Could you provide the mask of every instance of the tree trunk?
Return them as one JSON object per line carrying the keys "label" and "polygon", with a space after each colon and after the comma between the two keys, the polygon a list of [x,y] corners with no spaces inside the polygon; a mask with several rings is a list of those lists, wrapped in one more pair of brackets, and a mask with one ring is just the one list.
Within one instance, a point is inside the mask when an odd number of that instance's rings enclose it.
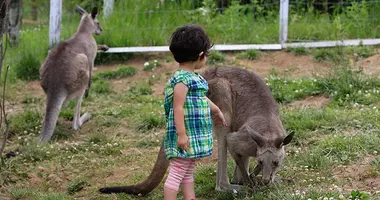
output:
{"label": "tree trunk", "polygon": [[2,64],[3,58],[2,60],[3,54],[3,36],[7,31],[7,26],[6,19],[7,9],[10,0],[0,0],[0,78],[1,76],[2,68]]}
{"label": "tree trunk", "polygon": [[110,16],[111,14],[112,16],[114,4],[114,0],[104,0],[104,17],[106,18]]}
{"label": "tree trunk", "polygon": [[22,15],[21,14],[21,0],[12,0],[10,3],[8,13],[8,18],[9,34],[11,43],[17,45],[19,41],[21,24]]}
{"label": "tree trunk", "polygon": [[32,20],[37,21],[38,19],[38,14],[37,5],[37,1],[35,0],[31,0],[31,10]]}

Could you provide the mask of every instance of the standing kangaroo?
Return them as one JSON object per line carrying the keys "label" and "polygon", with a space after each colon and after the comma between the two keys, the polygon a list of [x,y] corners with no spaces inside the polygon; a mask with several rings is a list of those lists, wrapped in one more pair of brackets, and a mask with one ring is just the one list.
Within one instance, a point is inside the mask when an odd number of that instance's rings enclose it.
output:
{"label": "standing kangaroo", "polygon": [[82,16],[80,23],[76,32],[72,37],[62,42],[49,52],[47,57],[40,69],[40,84],[46,94],[46,111],[42,129],[42,133],[39,138],[39,142],[46,142],[50,140],[53,134],[62,105],[76,97],[76,102],[73,125],[74,130],[78,130],[82,124],[91,118],[91,114],[87,113],[80,117],[80,112],[81,102],[85,93],[87,94],[91,81],[91,77],[98,48],[95,40],[92,35],[95,34],[99,35],[102,31],[96,18],[98,8],[94,8],[90,15],[82,8],[77,5],[77,10]]}
{"label": "standing kangaroo", "polygon": [[[250,184],[250,180],[248,174],[249,157],[255,157],[258,164],[254,171],[255,176],[262,170],[262,181],[266,184],[270,183],[274,178],[276,172],[282,164],[285,154],[284,145],[287,145],[292,139],[294,132],[285,137],[285,131],[282,125],[277,105],[269,89],[263,80],[255,74],[246,70],[234,67],[218,67],[209,69],[202,75],[209,82],[209,92],[208,97],[220,108],[223,113],[228,125],[227,127],[214,123],[214,130],[218,143],[218,161],[216,186],[216,190],[221,191],[226,191],[241,190],[243,186],[230,184],[227,171],[227,147],[236,164],[234,175],[232,182],[239,183]],[[153,190],[161,181],[166,172],[169,162],[165,159],[165,155],[162,145],[159,154],[153,170],[148,178],[140,184],[117,187],[107,187],[99,190],[103,193],[118,193],[122,192],[132,194],[146,194]]]}

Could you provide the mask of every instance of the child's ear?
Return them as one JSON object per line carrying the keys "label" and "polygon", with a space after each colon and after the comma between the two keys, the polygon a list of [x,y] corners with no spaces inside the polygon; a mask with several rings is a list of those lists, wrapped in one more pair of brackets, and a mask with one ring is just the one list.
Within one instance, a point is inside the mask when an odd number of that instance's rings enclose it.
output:
{"label": "child's ear", "polygon": [[199,59],[202,60],[205,56],[204,52],[203,51],[199,53]]}

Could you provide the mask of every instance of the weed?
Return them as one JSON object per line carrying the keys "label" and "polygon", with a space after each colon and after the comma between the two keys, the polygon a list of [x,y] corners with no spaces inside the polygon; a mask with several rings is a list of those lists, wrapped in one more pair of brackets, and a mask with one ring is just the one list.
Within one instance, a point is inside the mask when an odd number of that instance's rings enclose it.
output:
{"label": "weed", "polygon": [[14,199],[17,200],[26,199],[27,196],[30,195],[31,191],[29,189],[25,188],[11,188],[9,191],[9,192]]}
{"label": "weed", "polygon": [[144,141],[139,141],[136,146],[136,147],[141,148],[156,147],[160,145],[160,143],[155,142],[157,141],[149,140],[142,140]]}
{"label": "weed", "polygon": [[248,51],[243,52],[238,55],[238,58],[252,60],[256,60],[260,55],[260,51],[256,50],[246,50]]}
{"label": "weed", "polygon": [[149,86],[149,85],[144,83],[140,83],[138,84],[137,84],[129,89],[129,92],[133,93],[131,94],[140,95],[149,95],[153,93],[153,91]]}
{"label": "weed", "polygon": [[323,150],[324,154],[332,158],[335,163],[341,163],[346,164],[352,161],[356,160],[369,152],[373,152],[377,148],[380,141],[380,137],[375,136],[371,137],[370,135],[359,135],[357,136],[343,136],[329,137],[321,142],[318,146]]}
{"label": "weed", "polygon": [[323,61],[331,61],[337,63],[339,63],[345,60],[344,52],[343,51],[343,47],[335,47],[337,48],[333,48],[327,49],[329,48],[317,49],[312,52],[314,59],[320,62]]}
{"label": "weed", "polygon": [[308,49],[304,47],[290,47],[286,49],[286,51],[292,53],[294,56],[307,55],[310,53]]}
{"label": "weed", "polygon": [[72,123],[68,126],[65,124],[57,123],[56,127],[53,134],[52,139],[53,141],[62,140],[66,140],[70,138],[71,138],[74,133],[74,131],[71,125]]}
{"label": "weed", "polygon": [[142,116],[142,118],[138,126],[138,129],[141,130],[149,130],[155,128],[161,128],[165,126],[165,119],[161,116],[154,115],[153,113],[151,114],[149,114]]}
{"label": "weed", "polygon": [[37,103],[41,101],[41,99],[37,97],[24,97],[21,102],[21,103],[26,104],[30,104]]}
{"label": "weed", "polygon": [[322,150],[320,149],[314,149],[313,152],[308,151],[303,153],[298,156],[297,157],[297,166],[307,166],[309,170],[310,169],[329,169],[332,167],[332,163],[330,159],[325,155],[322,154]]}
{"label": "weed", "polygon": [[55,150],[48,145],[46,144],[38,144],[34,141],[29,142],[31,143],[27,142],[27,144],[21,147],[21,153],[22,157],[25,161],[32,162],[38,162],[51,159],[52,158],[56,155],[56,154]]}
{"label": "weed", "polygon": [[221,52],[217,51],[211,51],[209,56],[207,58],[207,64],[213,65],[216,64],[220,63],[224,61],[225,61],[225,57],[224,56]]}
{"label": "weed", "polygon": [[135,75],[137,71],[137,68],[130,66],[126,66],[128,67],[120,67],[116,70],[100,72],[96,73],[94,77],[93,78],[94,81],[96,81],[99,79],[119,79],[129,77]]}
{"label": "weed", "polygon": [[155,60],[151,62],[145,62],[144,65],[143,70],[146,71],[152,71],[156,68],[161,66],[161,62],[160,64],[157,60]]}
{"label": "weed", "polygon": [[355,56],[356,60],[357,61],[363,58],[366,58],[372,56],[374,53],[374,48],[366,46],[361,46],[353,48],[353,55]]}
{"label": "weed", "polygon": [[349,199],[355,199],[353,200],[357,199],[364,200],[368,200],[370,199],[368,194],[365,193],[358,190],[353,190],[350,194],[351,198]]}
{"label": "weed", "polygon": [[90,90],[91,90],[98,94],[107,94],[111,92],[112,91],[110,85],[110,83],[108,81],[104,80],[96,80],[98,81],[94,81],[92,85]]}
{"label": "weed", "polygon": [[50,193],[48,194],[44,194],[36,195],[36,197],[31,200],[73,200],[75,199],[65,194],[59,193]]}
{"label": "weed", "polygon": [[86,181],[79,179],[75,179],[75,180],[70,182],[67,189],[67,193],[70,195],[72,195],[80,191],[85,188],[85,187],[89,185]]}
{"label": "weed", "polygon": [[16,64],[14,70],[15,73],[17,78],[24,80],[35,80],[39,79],[39,71],[41,63],[40,60],[31,53],[25,53],[25,51],[23,55],[22,53],[19,63]]}
{"label": "weed", "polygon": [[9,118],[10,124],[9,130],[12,135],[26,135],[30,134],[34,135],[38,134],[38,131],[40,131],[42,118],[41,118],[40,114],[32,111],[25,111],[24,113],[12,116]]}
{"label": "weed", "polygon": [[101,145],[102,144],[106,144],[111,142],[113,141],[106,137],[106,135],[99,133],[95,133],[97,134],[90,135],[88,138],[88,143]]}
{"label": "weed", "polygon": [[109,64],[116,63],[125,62],[129,60],[133,55],[133,53],[98,53],[95,59],[95,65],[105,64]]}

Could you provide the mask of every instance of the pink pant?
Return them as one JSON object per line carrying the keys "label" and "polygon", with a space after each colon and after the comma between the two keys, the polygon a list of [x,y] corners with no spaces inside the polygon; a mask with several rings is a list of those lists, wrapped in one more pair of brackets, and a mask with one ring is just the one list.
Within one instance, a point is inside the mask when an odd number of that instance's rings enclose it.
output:
{"label": "pink pant", "polygon": [[177,191],[178,191],[180,184],[184,184],[193,183],[194,181],[194,175],[193,175],[195,164],[195,159],[175,158],[170,159],[170,164],[169,173],[164,186],[165,187],[172,190]]}

